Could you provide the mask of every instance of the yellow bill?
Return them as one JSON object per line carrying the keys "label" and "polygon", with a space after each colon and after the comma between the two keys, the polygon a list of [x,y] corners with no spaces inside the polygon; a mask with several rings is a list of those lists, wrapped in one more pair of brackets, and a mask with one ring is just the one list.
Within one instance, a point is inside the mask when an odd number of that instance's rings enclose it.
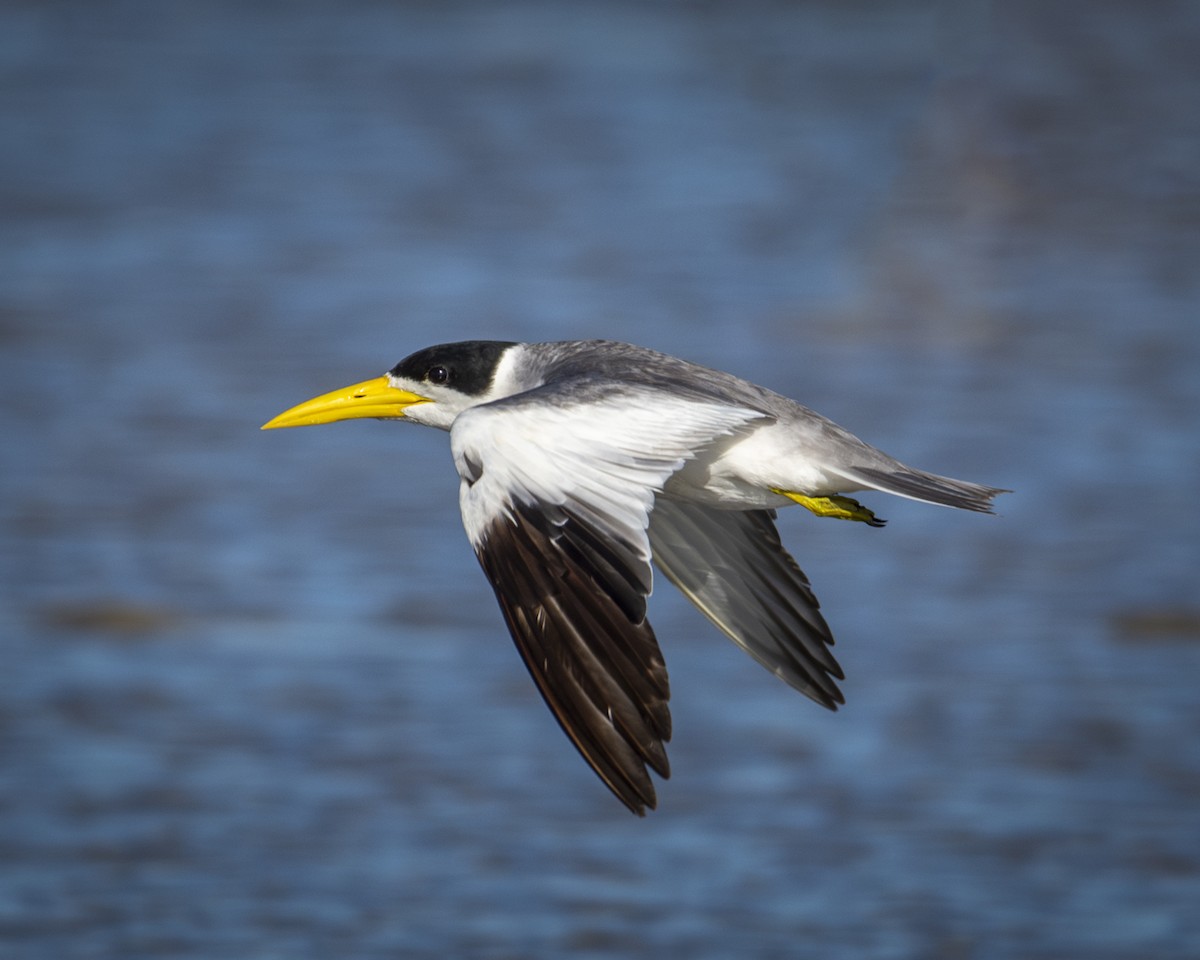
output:
{"label": "yellow bill", "polygon": [[336,390],[309,400],[287,410],[263,425],[261,430],[323,424],[355,418],[374,418],[393,419],[402,417],[407,408],[416,404],[429,402],[429,398],[391,386],[386,375]]}

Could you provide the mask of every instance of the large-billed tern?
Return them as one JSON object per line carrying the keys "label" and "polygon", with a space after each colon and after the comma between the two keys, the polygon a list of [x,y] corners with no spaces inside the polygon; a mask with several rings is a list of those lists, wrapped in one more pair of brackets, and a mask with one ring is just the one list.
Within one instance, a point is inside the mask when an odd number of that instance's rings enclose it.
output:
{"label": "large-billed tern", "polygon": [[999,490],[906,467],[800,403],[732,375],[622,342],[594,340],[538,343],[471,341],[432,346],[403,359],[385,375],[314,398],[275,417],[263,429],[321,424],[352,418],[396,419],[447,429],[458,474],[463,524],[529,672],[562,728],[598,776],[629,809],[640,815],[657,804],[647,767],[668,778],[665,744],[672,736],[667,671],[646,611],[652,584],[651,560],[712,622],[767,669],[818,703],[833,710],[845,700],[833,680],[845,677],[829,648],[834,642],[806,576],[782,546],[774,523],[775,509],[799,503],[817,515],[883,525],[871,511],[843,494],[866,489],[988,514]]}

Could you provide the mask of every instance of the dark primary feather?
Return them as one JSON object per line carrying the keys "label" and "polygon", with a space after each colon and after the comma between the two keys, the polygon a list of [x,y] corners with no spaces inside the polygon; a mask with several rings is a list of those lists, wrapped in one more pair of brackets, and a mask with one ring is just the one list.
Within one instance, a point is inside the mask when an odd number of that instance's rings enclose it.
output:
{"label": "dark primary feather", "polygon": [[628,808],[639,815],[656,806],[656,794],[646,766],[665,778],[670,774],[664,743],[670,740],[669,689],[665,665],[652,628],[645,617],[645,595],[636,570],[645,562],[627,554],[619,542],[604,543],[563,508],[515,504],[509,517],[498,516],[477,548],[477,556],[494,589],[512,637],[543,698],[566,733],[595,772]]}

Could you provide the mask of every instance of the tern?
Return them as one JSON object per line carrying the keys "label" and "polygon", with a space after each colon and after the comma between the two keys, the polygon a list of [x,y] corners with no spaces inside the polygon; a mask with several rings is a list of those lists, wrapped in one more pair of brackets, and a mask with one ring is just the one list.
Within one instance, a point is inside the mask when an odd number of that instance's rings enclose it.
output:
{"label": "tern", "polygon": [[741,378],[638,346],[607,340],[541,342],[469,341],[432,346],[412,354],[379,377],[316,397],[273,418],[262,429],[322,424],[359,417],[406,421],[447,430],[458,475],[463,524],[525,665],[559,724],[595,773],[632,812],[642,816],[658,802],[647,767],[665,780],[671,773],[665,747],[672,733],[667,668],[646,612],[654,564],[712,623],[768,670],[822,706],[833,709],[845,701],[835,681],[845,677],[829,648],[835,642],[806,576],[782,545],[775,523],[777,509],[798,504],[815,514],[881,526],[885,522],[846,493],[867,490],[988,514],[1001,490],[907,467],[811,409]]}

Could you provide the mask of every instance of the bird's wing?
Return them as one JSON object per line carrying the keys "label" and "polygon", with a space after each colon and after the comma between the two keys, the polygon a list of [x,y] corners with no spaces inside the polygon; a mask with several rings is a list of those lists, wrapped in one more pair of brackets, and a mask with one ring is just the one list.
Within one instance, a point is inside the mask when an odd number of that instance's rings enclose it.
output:
{"label": "bird's wing", "polygon": [[645,609],[653,581],[646,527],[655,496],[669,476],[708,444],[764,416],[751,410],[679,400],[657,393],[613,392],[581,402],[558,389],[542,388],[464,411],[451,428],[451,445],[461,478],[460,505],[467,534],[494,589],[511,634],[541,694],[568,736],[601,779],[636,814],[654,807],[657,799],[646,766],[665,778],[670,774],[664,746],[671,733],[667,671]]}
{"label": "bird's wing", "polygon": [[709,509],[696,504],[660,498],[651,514],[648,533],[654,561],[662,572],[723,632],[770,671],[823,706],[833,709],[845,700],[832,678],[843,679],[844,674],[828,648],[834,642],[806,576],[782,546],[771,511],[725,511]]}

